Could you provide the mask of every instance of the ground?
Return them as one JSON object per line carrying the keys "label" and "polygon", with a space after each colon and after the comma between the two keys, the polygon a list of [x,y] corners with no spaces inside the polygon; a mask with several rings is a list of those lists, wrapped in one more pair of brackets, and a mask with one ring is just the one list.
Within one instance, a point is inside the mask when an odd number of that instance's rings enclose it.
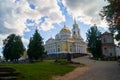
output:
{"label": "ground", "polygon": [[100,61],[90,60],[87,55],[86,57],[82,57],[74,59],[73,60],[73,61],[80,62],[86,64],[86,67],[82,67],[82,68],[79,67],[77,68],[73,71],[63,76],[58,76],[53,78],[56,80],[120,80],[120,65],[115,61]]}
{"label": "ground", "polygon": [[65,75],[65,74],[70,72],[74,70],[76,67],[67,65],[62,65],[53,63],[53,61],[51,60],[47,61],[49,60],[46,60],[42,62],[38,62],[30,64],[29,63],[27,64],[1,64],[0,62],[0,67],[3,66],[9,66],[15,69],[16,69],[17,72],[20,72],[20,75],[18,76],[18,80],[52,80],[52,76],[57,75]]}

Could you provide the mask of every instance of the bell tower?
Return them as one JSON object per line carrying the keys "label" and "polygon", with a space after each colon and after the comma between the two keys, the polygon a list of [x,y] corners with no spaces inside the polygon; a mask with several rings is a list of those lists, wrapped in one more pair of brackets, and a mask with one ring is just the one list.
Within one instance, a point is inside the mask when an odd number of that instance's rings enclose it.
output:
{"label": "bell tower", "polygon": [[72,32],[72,37],[75,38],[81,38],[80,34],[80,30],[77,23],[76,22],[75,18],[74,21]]}

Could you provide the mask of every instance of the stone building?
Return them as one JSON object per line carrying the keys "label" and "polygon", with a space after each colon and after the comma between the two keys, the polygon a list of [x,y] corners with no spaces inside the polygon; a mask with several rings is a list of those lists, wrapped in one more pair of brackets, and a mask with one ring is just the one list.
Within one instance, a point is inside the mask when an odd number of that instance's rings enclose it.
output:
{"label": "stone building", "polygon": [[86,43],[83,41],[83,39],[80,34],[80,30],[78,24],[77,25],[76,21],[74,21],[73,27],[71,32],[70,29],[64,25],[64,26],[60,31],[57,35],[56,33],[55,39],[53,38],[48,39],[45,44],[45,50],[46,50],[48,54],[52,54],[65,53],[87,53],[86,49],[87,47]]}
{"label": "stone building", "polygon": [[108,32],[106,32],[101,35],[102,47],[102,52],[104,56],[109,57],[116,57],[120,56],[120,47],[116,46],[114,42],[114,39],[112,34]]}

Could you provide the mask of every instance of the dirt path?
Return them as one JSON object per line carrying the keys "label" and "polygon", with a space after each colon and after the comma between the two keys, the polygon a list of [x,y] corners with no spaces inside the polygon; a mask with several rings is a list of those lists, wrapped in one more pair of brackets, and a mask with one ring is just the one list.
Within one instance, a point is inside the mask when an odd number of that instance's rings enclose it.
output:
{"label": "dirt path", "polygon": [[81,62],[85,63],[86,64],[91,68],[83,74],[85,75],[78,76],[80,77],[77,79],[73,79],[76,80],[120,80],[120,65],[118,65],[118,63],[114,61],[98,61],[90,60],[86,57],[81,57],[83,58],[78,58],[74,59],[74,61]]}
{"label": "dirt path", "polygon": [[[65,74],[67,75],[61,76],[55,76],[54,75],[53,80],[74,80],[80,78],[78,77],[82,75],[87,71],[88,71],[90,67],[86,66],[84,67],[79,67],[72,71],[72,72]],[[85,61],[87,60],[83,57],[82,58],[78,58],[71,60],[73,61],[78,62],[82,61],[81,60]],[[85,59],[86,60],[84,60],[84,59]],[[81,61],[79,61],[79,60],[80,60]]]}
{"label": "dirt path", "polygon": [[87,67],[79,67],[77,68],[73,71],[63,76],[55,76],[54,75],[53,80],[74,80],[78,78],[79,78],[79,76],[84,74],[85,72],[86,71],[90,68]]}
{"label": "dirt path", "polygon": [[78,62],[79,62],[83,63],[87,65],[86,67],[79,67],[77,68],[73,71],[63,76],[57,76],[52,79],[57,80],[120,80],[120,65],[117,64],[119,63],[112,61],[107,62],[109,61],[99,61],[89,60],[87,56],[86,57],[82,57],[74,59],[73,60],[73,61]]}

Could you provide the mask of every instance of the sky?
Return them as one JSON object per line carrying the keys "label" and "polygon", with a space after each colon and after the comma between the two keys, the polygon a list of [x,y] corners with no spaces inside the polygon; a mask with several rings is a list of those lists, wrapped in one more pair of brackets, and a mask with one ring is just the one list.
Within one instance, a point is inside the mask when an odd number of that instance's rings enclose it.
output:
{"label": "sky", "polygon": [[104,0],[63,0],[0,0],[0,56],[2,52],[3,43],[2,45],[4,39],[9,35],[14,33],[21,36],[25,47],[27,48],[28,43],[29,45],[29,41],[30,37],[32,37],[36,28],[37,27],[41,36],[43,37],[44,42],[51,37],[53,37],[63,28],[64,24],[71,30],[74,22],[74,18],[75,18],[79,26],[81,32],[80,33],[84,40],[86,40],[86,33],[89,28],[95,24],[99,27],[99,30],[103,32],[107,30],[107,24],[105,20],[101,20],[101,18],[99,15],[101,8],[107,4]]}

